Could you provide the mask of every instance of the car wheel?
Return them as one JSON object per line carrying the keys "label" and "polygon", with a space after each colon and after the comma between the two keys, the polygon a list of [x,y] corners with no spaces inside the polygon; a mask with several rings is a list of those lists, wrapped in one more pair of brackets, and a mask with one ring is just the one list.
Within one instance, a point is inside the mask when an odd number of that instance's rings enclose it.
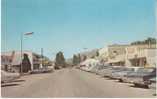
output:
{"label": "car wheel", "polygon": [[134,86],[138,86],[136,87],[141,86],[139,84],[135,83]]}
{"label": "car wheel", "polygon": [[147,85],[136,84],[138,83],[134,84],[136,87],[140,87],[149,88],[149,86]]}
{"label": "car wheel", "polygon": [[144,85],[145,88],[149,88],[149,86],[148,85]]}
{"label": "car wheel", "polygon": [[119,82],[123,82],[123,80],[121,79],[119,79]]}

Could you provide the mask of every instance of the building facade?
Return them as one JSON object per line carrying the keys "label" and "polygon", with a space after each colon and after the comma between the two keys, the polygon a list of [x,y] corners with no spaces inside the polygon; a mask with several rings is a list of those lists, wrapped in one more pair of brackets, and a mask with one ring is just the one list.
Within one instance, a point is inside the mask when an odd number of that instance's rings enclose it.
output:
{"label": "building facade", "polygon": [[156,66],[157,55],[157,51],[156,44],[150,44],[152,45],[145,44],[142,44],[138,45],[110,45],[107,47],[103,48],[99,50],[99,56],[101,60],[102,58],[106,61],[105,62],[111,65],[124,66],[135,66],[148,67],[152,67]]}
{"label": "building facade", "polygon": [[126,65],[129,66],[138,66],[147,67],[151,67],[156,66],[156,55],[157,51],[156,46],[155,44],[151,45],[152,46],[145,44],[141,45],[131,45],[126,48],[126,59],[125,57]]}
{"label": "building facade", "polygon": [[124,66],[125,64],[125,56],[126,52],[125,48],[130,45],[121,45],[115,44],[113,45],[109,45],[108,48],[108,62],[106,63],[109,63],[111,65],[117,65]]}
{"label": "building facade", "polygon": [[[30,51],[23,51],[22,64],[22,69],[21,66],[21,52],[19,51],[13,51],[11,52],[7,52],[1,53],[1,66],[2,66],[1,68],[7,71],[18,72],[20,72],[22,70],[23,72],[27,72],[32,70],[40,68],[42,62],[41,59],[41,55],[38,54]],[[43,60],[45,60],[49,61],[49,59],[45,57],[43,57]]]}

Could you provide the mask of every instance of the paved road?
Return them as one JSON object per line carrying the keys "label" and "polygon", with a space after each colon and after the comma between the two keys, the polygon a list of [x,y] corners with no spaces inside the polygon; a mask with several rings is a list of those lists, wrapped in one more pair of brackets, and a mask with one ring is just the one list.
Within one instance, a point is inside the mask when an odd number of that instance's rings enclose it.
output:
{"label": "paved road", "polygon": [[42,74],[37,74],[25,76],[22,77],[16,81],[8,84],[9,85],[4,85],[0,88],[2,88],[2,97],[35,97],[39,98],[46,97],[92,97],[107,97],[105,98],[111,97],[109,98],[116,97],[118,98],[123,97],[155,97],[151,94],[153,94],[152,90],[148,89],[138,88],[136,88],[129,84],[125,83],[120,83],[114,80],[108,80],[107,78],[103,78],[97,75],[76,69],[72,68],[74,69],[63,69],[56,71],[52,73]]}

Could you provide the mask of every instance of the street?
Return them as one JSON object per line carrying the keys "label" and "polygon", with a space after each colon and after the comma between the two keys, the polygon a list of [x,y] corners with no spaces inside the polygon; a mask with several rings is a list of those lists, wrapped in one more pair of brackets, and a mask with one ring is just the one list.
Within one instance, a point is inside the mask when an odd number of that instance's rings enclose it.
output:
{"label": "street", "polygon": [[127,97],[156,97],[152,95],[154,93],[152,89],[139,88],[135,87],[131,84],[125,83],[121,83],[115,80],[112,80],[105,78],[100,77],[100,76],[73,68],[67,68],[65,69],[57,70],[52,73],[38,74],[28,75],[24,76],[17,80],[11,83],[5,84],[6,85],[3,84],[1,88],[1,93],[2,97],[22,97],[26,98],[34,97],[39,98],[46,97],[44,98],[51,97],[90,97],[88,98],[97,97],[111,98],[114,97],[118,98]]}

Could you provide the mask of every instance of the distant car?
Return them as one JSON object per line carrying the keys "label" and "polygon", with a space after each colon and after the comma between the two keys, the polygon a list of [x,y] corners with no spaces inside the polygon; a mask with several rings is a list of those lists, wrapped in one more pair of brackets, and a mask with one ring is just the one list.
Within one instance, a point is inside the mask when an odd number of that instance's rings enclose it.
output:
{"label": "distant car", "polygon": [[85,69],[85,71],[89,72],[96,66],[94,65],[93,65],[89,64]]}
{"label": "distant car", "polygon": [[12,81],[20,77],[20,74],[18,73],[12,73],[1,70],[1,82],[3,83]]}
{"label": "distant car", "polygon": [[109,69],[106,69],[103,74],[104,77],[107,77],[112,78],[112,74],[115,72],[117,72],[122,71],[126,68],[122,66],[113,66]]}
{"label": "distant car", "polygon": [[63,68],[60,66],[54,66],[54,69],[57,70]]}
{"label": "distant car", "polygon": [[74,68],[79,69],[80,69],[80,66],[79,65]]}
{"label": "distant car", "polygon": [[89,68],[85,65],[83,66],[81,66],[80,69],[86,71],[87,68]]}
{"label": "distant car", "polygon": [[130,82],[134,84],[136,86],[143,86],[148,87],[150,83],[149,80],[150,79],[154,77],[156,77],[156,68],[142,68],[144,69],[140,69],[136,72],[132,73],[131,74],[127,76]]}
{"label": "distant car", "polygon": [[87,65],[85,65],[81,67],[81,71],[82,70],[89,72],[91,71],[91,69],[95,67],[95,65],[89,64]]}
{"label": "distant car", "polygon": [[44,73],[48,73],[53,72],[53,69],[51,68],[40,68],[38,69],[33,70],[29,73],[33,74]]}

